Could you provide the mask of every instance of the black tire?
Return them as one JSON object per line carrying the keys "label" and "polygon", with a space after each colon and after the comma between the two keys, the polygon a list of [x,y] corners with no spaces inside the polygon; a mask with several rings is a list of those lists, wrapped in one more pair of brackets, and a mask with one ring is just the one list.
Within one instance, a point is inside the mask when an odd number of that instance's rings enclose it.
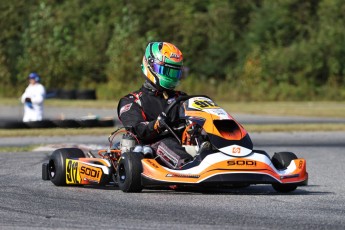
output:
{"label": "black tire", "polygon": [[33,128],[54,128],[57,126],[50,120],[43,120],[39,121],[35,121],[25,122],[28,127]]}
{"label": "black tire", "polygon": [[46,99],[53,98],[59,98],[60,90],[58,89],[48,89],[46,92],[46,97],[45,97]]}
{"label": "black tire", "polygon": [[77,122],[80,126],[80,127],[85,128],[99,127],[99,124],[98,119],[94,118],[89,118],[91,119],[84,119],[76,120]]}
{"label": "black tire", "polygon": [[16,120],[8,119],[3,119],[5,120],[0,120],[0,129],[19,129],[28,128],[28,126],[24,122]]}
{"label": "black tire", "polygon": [[49,162],[48,168],[49,178],[56,186],[62,186],[66,185],[66,167],[65,163],[67,158],[85,158],[85,154],[84,153],[81,149],[75,148],[62,148],[54,151],[50,157]]}
{"label": "black tire", "polygon": [[99,127],[115,127],[115,122],[114,118],[111,118],[107,119],[102,119],[98,120],[98,123]]}
{"label": "black tire", "polygon": [[64,128],[76,128],[80,127],[80,125],[76,120],[70,119],[66,119],[62,120],[52,120],[52,121],[57,127]]}
{"label": "black tire", "polygon": [[272,162],[275,167],[275,168],[280,170],[282,169],[286,169],[288,167],[292,160],[297,159],[297,157],[294,153],[290,152],[278,152],[274,154],[272,158]]}
{"label": "black tire", "polygon": [[[272,162],[276,169],[281,170],[286,169],[290,164],[292,160],[297,159],[297,157],[294,153],[290,152],[278,152],[274,154],[272,158]],[[285,184],[275,183],[277,184],[272,184],[272,187],[278,192],[287,193],[296,190],[297,186],[298,185],[292,184]]]}
{"label": "black tire", "polygon": [[121,156],[117,169],[117,180],[119,188],[124,192],[132,193],[141,192],[143,188],[141,181],[141,174],[143,170],[141,160],[143,159],[143,155],[141,153],[135,152],[126,152]]}
{"label": "black tire", "polygon": [[91,89],[88,89],[84,90],[80,90],[76,91],[76,99],[87,100],[96,100],[96,91]]}
{"label": "black tire", "polygon": [[61,89],[59,93],[59,98],[62,99],[76,99],[76,90],[65,90]]}

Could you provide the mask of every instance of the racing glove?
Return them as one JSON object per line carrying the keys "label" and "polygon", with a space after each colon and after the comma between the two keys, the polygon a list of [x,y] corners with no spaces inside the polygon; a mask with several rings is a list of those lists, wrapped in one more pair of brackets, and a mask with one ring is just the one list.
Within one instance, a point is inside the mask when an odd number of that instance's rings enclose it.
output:
{"label": "racing glove", "polygon": [[155,123],[154,126],[154,130],[155,130],[159,133],[160,133],[166,130],[166,129],[165,125],[167,120],[168,120],[166,115],[163,111],[157,118]]}
{"label": "racing glove", "polygon": [[25,102],[24,102],[26,106],[30,108],[31,109],[33,109],[33,105],[31,99],[32,98],[25,98]]}

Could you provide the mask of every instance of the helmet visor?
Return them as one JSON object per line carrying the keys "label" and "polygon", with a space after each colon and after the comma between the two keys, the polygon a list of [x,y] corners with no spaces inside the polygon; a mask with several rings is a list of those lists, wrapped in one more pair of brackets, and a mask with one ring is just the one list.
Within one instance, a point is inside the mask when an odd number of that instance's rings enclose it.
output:
{"label": "helmet visor", "polygon": [[162,65],[157,63],[153,63],[152,66],[153,71],[157,73],[158,74],[166,76],[173,78],[175,78],[180,79],[182,75],[182,68],[180,67],[170,65],[166,64]]}

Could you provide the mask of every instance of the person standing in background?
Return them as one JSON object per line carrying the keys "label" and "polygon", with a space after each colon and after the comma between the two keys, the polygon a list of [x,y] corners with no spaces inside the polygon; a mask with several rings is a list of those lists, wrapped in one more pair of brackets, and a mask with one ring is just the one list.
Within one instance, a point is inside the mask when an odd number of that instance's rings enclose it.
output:
{"label": "person standing in background", "polygon": [[45,88],[40,82],[40,76],[36,73],[30,73],[28,77],[29,83],[29,84],[25,91],[21,97],[21,101],[24,105],[24,111],[23,122],[37,121],[41,121],[43,118],[43,104],[45,97],[46,93]]}

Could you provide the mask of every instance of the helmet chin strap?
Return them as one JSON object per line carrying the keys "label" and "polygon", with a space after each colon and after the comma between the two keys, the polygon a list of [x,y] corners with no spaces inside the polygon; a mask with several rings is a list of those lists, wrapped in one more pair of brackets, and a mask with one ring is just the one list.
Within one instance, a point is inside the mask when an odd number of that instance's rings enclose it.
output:
{"label": "helmet chin strap", "polygon": [[154,91],[159,91],[156,87],[147,80],[144,82],[145,89],[146,88],[150,90],[156,92]]}

